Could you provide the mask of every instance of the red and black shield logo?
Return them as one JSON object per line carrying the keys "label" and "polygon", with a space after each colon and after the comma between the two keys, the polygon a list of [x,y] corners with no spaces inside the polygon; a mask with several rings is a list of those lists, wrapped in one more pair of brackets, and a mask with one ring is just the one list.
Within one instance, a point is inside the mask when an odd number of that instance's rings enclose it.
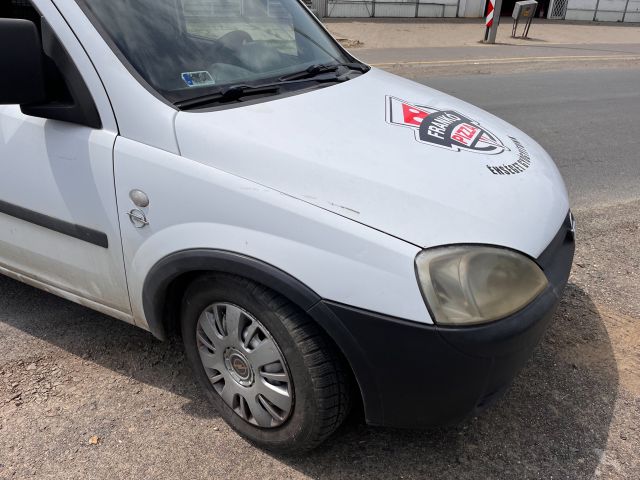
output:
{"label": "red and black shield logo", "polygon": [[419,142],[441,147],[456,151],[465,151],[488,154],[498,154],[508,150],[498,137],[482,126],[477,122],[454,110],[441,110],[430,107],[413,104],[395,97],[386,96],[387,106],[387,120],[390,124],[412,128],[415,133],[415,138]]}

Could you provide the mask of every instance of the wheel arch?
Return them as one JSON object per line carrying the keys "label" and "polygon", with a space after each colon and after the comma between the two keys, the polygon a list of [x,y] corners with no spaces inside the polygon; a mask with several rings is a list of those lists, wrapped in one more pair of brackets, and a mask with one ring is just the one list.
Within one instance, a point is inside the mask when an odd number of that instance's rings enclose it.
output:
{"label": "wheel arch", "polygon": [[173,253],[159,260],[150,270],[144,280],[142,295],[142,304],[145,316],[150,332],[160,340],[167,339],[169,316],[172,312],[168,304],[176,300],[175,296],[180,296],[187,284],[195,277],[206,272],[228,273],[243,277],[269,287],[286,298],[306,312],[322,299],[321,297],[303,283],[276,267],[249,256],[223,250],[199,249],[188,249]]}
{"label": "wheel arch", "polygon": [[304,283],[277,267],[252,257],[234,252],[222,250],[202,249],[189,249],[173,253],[161,259],[151,268],[144,281],[142,295],[142,305],[150,332],[160,340],[165,340],[171,327],[171,319],[177,319],[179,315],[180,301],[188,284],[199,275],[213,272],[237,275],[265,286],[286,298],[311,317],[331,339],[344,359],[357,387],[359,397],[362,401],[367,420],[376,418],[381,409],[376,383],[365,354],[356,340],[331,310],[325,306],[320,296]]}

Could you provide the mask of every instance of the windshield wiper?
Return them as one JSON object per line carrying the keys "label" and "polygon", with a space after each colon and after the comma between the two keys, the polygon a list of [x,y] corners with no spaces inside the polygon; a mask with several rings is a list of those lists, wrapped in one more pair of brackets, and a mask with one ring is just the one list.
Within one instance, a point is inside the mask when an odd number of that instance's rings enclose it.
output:
{"label": "windshield wiper", "polygon": [[187,110],[200,107],[207,104],[218,103],[224,103],[237,101],[246,96],[263,95],[277,95],[280,91],[280,84],[254,85],[242,85],[234,85],[220,89],[211,93],[181,101],[174,103],[177,107],[183,110]]}
{"label": "windshield wiper", "polygon": [[297,72],[280,77],[280,81],[289,81],[310,78],[317,76],[324,73],[333,72],[337,71],[341,67],[345,67],[351,70],[355,70],[364,73],[368,71],[369,67],[360,63],[339,63],[337,64],[315,64],[308,67],[304,71]]}
{"label": "windshield wiper", "polygon": [[239,84],[221,88],[205,95],[199,96],[174,103],[174,105],[182,110],[194,109],[209,104],[225,103],[239,101],[242,97],[264,95],[262,96],[277,95],[280,91],[281,86],[299,81],[312,78],[319,82],[341,82],[348,79],[342,76],[321,77],[313,78],[323,73],[332,72],[336,71],[341,67],[345,67],[349,69],[364,72],[368,71],[369,67],[363,64],[357,63],[341,63],[324,65],[320,64],[313,65],[301,72],[294,73],[280,77],[278,82],[259,85],[253,85]]}

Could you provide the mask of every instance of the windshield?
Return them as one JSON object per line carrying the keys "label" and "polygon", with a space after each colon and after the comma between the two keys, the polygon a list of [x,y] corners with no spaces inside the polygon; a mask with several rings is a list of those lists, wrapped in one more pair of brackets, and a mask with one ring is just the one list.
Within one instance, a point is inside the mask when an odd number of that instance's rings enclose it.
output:
{"label": "windshield", "polygon": [[201,97],[225,86],[238,85],[257,85],[322,65],[336,65],[354,62],[319,25],[296,0],[79,0],[135,69],[152,87],[173,103]]}

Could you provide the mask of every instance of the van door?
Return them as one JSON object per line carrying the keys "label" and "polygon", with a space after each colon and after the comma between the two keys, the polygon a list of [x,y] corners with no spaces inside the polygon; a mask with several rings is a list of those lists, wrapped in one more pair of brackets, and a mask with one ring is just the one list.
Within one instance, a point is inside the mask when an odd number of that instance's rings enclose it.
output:
{"label": "van door", "polygon": [[0,271],[127,321],[132,321],[124,269],[113,173],[113,147],[118,134],[117,125],[105,91],[89,59],[64,20],[49,0],[34,0],[38,10],[23,0],[9,0],[1,14],[21,18],[46,18],[40,29],[45,51],[48,57],[47,84],[56,96],[55,102],[21,108],[18,104],[0,106]]}

